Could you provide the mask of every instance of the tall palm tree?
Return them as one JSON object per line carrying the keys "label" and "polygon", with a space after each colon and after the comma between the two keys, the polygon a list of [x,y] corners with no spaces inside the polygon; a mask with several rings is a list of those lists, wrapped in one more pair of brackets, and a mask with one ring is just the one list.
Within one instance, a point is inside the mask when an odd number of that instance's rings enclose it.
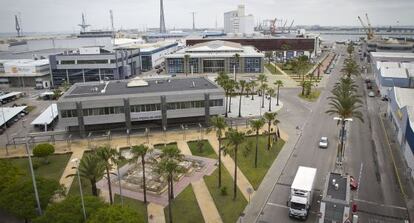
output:
{"label": "tall palm tree", "polygon": [[348,44],[347,49],[347,53],[350,55],[348,56],[352,56],[352,55],[354,51],[354,43],[352,41]]}
{"label": "tall palm tree", "polygon": [[262,103],[261,107],[264,108],[264,102],[266,90],[268,89],[268,87],[267,83],[263,83],[260,87],[260,90],[262,94]]}
{"label": "tall palm tree", "polygon": [[270,150],[271,131],[271,127],[272,123],[276,120],[277,114],[276,112],[266,112],[264,115],[265,120],[267,121],[268,127],[268,143],[267,147],[269,147],[266,149]]}
{"label": "tall palm tree", "polygon": [[236,64],[239,64],[240,56],[241,55],[237,53],[233,55],[233,58],[235,63],[234,67],[235,65],[234,70],[234,81],[238,81],[237,80],[236,72],[237,74]]}
{"label": "tall palm tree", "polygon": [[229,96],[229,109],[228,107],[229,111],[227,112],[231,113],[231,112],[232,96],[235,91],[235,90],[238,86],[238,83],[235,81],[230,79],[228,82]]}
{"label": "tall palm tree", "polygon": [[358,64],[350,57],[346,59],[343,68],[342,67],[341,72],[349,78],[353,75],[357,76],[358,75],[360,74],[360,69]]}
{"label": "tall palm tree", "polygon": [[[160,156],[163,159],[165,159],[173,161],[178,163],[183,160],[184,156],[181,152],[177,147],[164,147]],[[169,181],[171,189],[170,194],[169,194],[172,199],[174,198],[173,181],[174,181],[172,177],[171,181]]]}
{"label": "tall palm tree", "polygon": [[272,56],[272,52],[270,51],[266,51],[265,53],[265,57],[268,59],[268,63],[270,66],[270,60]]}
{"label": "tall palm tree", "polygon": [[246,93],[246,97],[249,98],[250,96],[251,91],[252,93],[252,87],[251,82],[247,82],[246,85],[245,89]]}
{"label": "tall palm tree", "polygon": [[183,168],[180,166],[178,161],[163,157],[157,164],[155,169],[159,174],[164,176],[167,180],[168,195],[168,210],[169,222],[172,223],[172,215],[171,200],[174,198],[169,195],[172,194],[173,189],[172,187],[173,183],[173,179],[175,174],[184,172]]}
{"label": "tall palm tree", "polygon": [[320,77],[320,71],[322,64],[322,62],[318,62],[317,65],[317,78],[319,81]]}
{"label": "tall palm tree", "polygon": [[188,67],[190,56],[189,54],[185,54],[184,57],[184,70],[187,77],[188,75]]}
{"label": "tall palm tree", "polygon": [[[261,90],[262,88],[262,87],[265,83],[266,81],[267,83],[267,76],[266,78],[265,74],[260,74],[258,77],[258,81],[260,82],[259,87]],[[262,100],[263,98],[262,103],[262,107],[264,107],[264,93],[262,90]]]}
{"label": "tall palm tree", "polygon": [[259,134],[259,130],[264,126],[265,122],[266,121],[262,118],[254,120],[250,120],[250,128],[254,131],[256,132],[256,140],[255,157],[255,162],[254,167],[257,168],[258,152],[258,148]]}
{"label": "tall palm tree", "polygon": [[225,97],[226,95],[225,102],[225,109],[226,107],[225,113],[225,117],[228,117],[228,111],[227,113],[228,103],[228,98],[230,86],[228,83],[230,79],[228,75],[224,72],[220,72],[217,77],[216,76],[215,82],[225,90]]}
{"label": "tall palm tree", "polygon": [[308,57],[306,56],[300,56],[295,60],[293,64],[294,64],[294,71],[299,75],[297,76],[302,77],[302,83],[301,81],[302,89],[302,95],[304,95],[305,87],[305,74],[309,65]]}
{"label": "tall palm tree", "polygon": [[282,80],[278,80],[275,82],[274,83],[277,87],[277,104],[275,105],[279,106],[279,97],[280,87],[283,87],[284,85],[283,81]]}
{"label": "tall palm tree", "polygon": [[[105,170],[105,166],[97,155],[93,153],[89,154],[85,154],[81,160],[78,169],[80,177],[81,177],[90,181],[91,187],[92,195],[97,196],[98,196],[98,192],[96,184],[99,179],[103,177]],[[67,176],[65,177],[73,177],[77,175],[75,174],[71,174]]]}
{"label": "tall palm tree", "polygon": [[238,86],[237,84],[239,91],[240,96],[239,99],[239,112],[238,117],[241,117],[241,110],[242,96],[247,85],[247,82],[244,80],[240,80]]}
{"label": "tall palm tree", "polygon": [[340,120],[341,124],[341,146],[339,151],[337,157],[342,157],[344,153],[344,138],[345,124],[348,118],[356,118],[363,122],[364,122],[363,115],[359,110],[362,106],[362,101],[359,95],[355,94],[355,91],[349,90],[353,88],[352,85],[352,81],[346,80],[351,78],[343,78],[339,83],[335,85],[334,89],[332,91],[333,96],[328,97],[330,108],[325,112],[328,114],[338,116]]}
{"label": "tall palm tree", "polygon": [[115,165],[116,163],[117,171],[118,183],[121,200],[121,204],[123,207],[123,199],[121,183],[120,166],[125,159],[126,161],[126,158],[122,155],[120,151],[117,151],[111,159],[111,160]]}
{"label": "tall palm tree", "polygon": [[276,95],[275,90],[273,88],[269,88],[267,89],[267,93],[269,96],[269,112],[271,112],[271,105],[272,97],[275,97]]}
{"label": "tall palm tree", "polygon": [[226,149],[233,150],[234,154],[234,163],[235,161],[234,176],[233,195],[233,200],[235,200],[237,196],[237,169],[238,159],[237,161],[238,150],[239,146],[245,141],[245,136],[246,136],[244,132],[240,132],[234,129],[230,129],[227,133],[226,131],[226,137],[228,140],[228,148]]}
{"label": "tall palm tree", "polygon": [[250,84],[251,84],[252,92],[252,96],[251,100],[254,100],[254,95],[258,92],[255,92],[255,88],[257,85],[258,84],[254,81],[251,81]]}
{"label": "tall palm tree", "polygon": [[111,161],[116,154],[117,153],[116,149],[111,148],[109,145],[104,145],[106,146],[101,146],[96,150],[96,154],[101,160],[104,166],[105,166],[107,179],[109,194],[110,199],[110,203],[111,205],[113,204],[112,189],[110,175],[110,171],[112,167]]}
{"label": "tall palm tree", "polygon": [[206,130],[209,132],[213,130],[216,132],[216,136],[218,140],[219,144],[218,161],[219,161],[218,168],[218,186],[220,189],[221,185],[221,164],[222,144],[222,138],[224,134],[224,132],[228,125],[227,124],[225,121],[224,117],[220,116],[214,116],[210,118],[210,123],[211,127]]}
{"label": "tall palm tree", "polygon": [[131,151],[132,155],[133,155],[131,159],[130,160],[131,163],[137,163],[139,159],[140,160],[141,160],[142,169],[143,179],[142,186],[144,194],[144,203],[147,203],[146,188],[146,184],[145,165],[146,161],[145,160],[146,155],[152,151],[148,146],[141,144],[142,145],[138,145],[132,146]]}

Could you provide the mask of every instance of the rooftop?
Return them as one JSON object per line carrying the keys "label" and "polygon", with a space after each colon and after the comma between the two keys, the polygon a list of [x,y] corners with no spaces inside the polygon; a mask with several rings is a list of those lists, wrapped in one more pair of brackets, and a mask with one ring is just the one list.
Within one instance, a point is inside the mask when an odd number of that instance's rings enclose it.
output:
{"label": "rooftop", "polygon": [[12,60],[0,60],[0,64],[3,64],[4,67],[5,65],[12,66],[20,66],[18,67],[27,66],[41,66],[50,64],[48,59],[32,60],[34,59],[14,59]]}
{"label": "rooftop", "polygon": [[414,59],[414,53],[396,52],[372,52],[370,53],[372,57],[377,58],[383,57],[388,58],[395,58],[410,59]]}
{"label": "rooftop", "polygon": [[[63,99],[79,98],[84,97],[91,97],[114,96],[119,95],[142,94],[156,94],[160,95],[167,92],[177,92],[201,90],[221,89],[217,85],[206,78],[202,77],[195,78],[169,78],[147,79],[143,80],[148,84],[135,84],[136,80],[112,81],[103,83],[99,82],[76,83],[64,94]],[[129,83],[134,83],[128,85]]]}
{"label": "rooftop", "polygon": [[[346,200],[347,190],[348,185],[347,184],[347,178],[342,176],[342,175],[335,173],[330,173],[328,186],[327,191],[327,197],[329,197],[333,199],[336,199],[344,201]],[[335,180],[335,184],[338,184],[338,189],[336,189],[332,182]]]}
{"label": "rooftop", "polygon": [[380,70],[381,75],[382,77],[395,78],[408,78],[408,72],[406,68],[394,68],[382,67]]}
{"label": "rooftop", "polygon": [[401,108],[408,105],[413,106],[414,106],[414,99],[413,101],[414,95],[414,89],[394,87],[393,89],[396,100],[400,108]]}

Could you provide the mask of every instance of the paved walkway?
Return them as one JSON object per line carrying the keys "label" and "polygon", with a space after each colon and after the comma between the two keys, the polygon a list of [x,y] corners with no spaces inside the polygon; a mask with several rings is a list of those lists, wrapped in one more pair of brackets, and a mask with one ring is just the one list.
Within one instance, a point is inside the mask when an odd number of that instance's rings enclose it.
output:
{"label": "paved walkway", "polygon": [[272,63],[280,73],[283,73],[279,75],[276,75],[269,73],[271,72],[266,73],[266,75],[268,78],[268,82],[269,84],[273,84],[275,81],[279,80],[283,81],[284,86],[282,87],[285,88],[296,88],[298,87],[298,83],[294,80],[284,71],[279,67],[276,64]]}
{"label": "paved walkway", "polygon": [[70,177],[65,177],[72,174],[76,174],[76,169],[74,169],[72,168],[76,166],[76,164],[71,162],[71,160],[76,159],[80,160],[82,158],[84,151],[83,149],[78,149],[74,151],[73,152],[65,169],[61,177],[59,182],[60,184],[65,186],[65,194],[67,195],[70,190],[72,183],[75,178],[74,176]]}
{"label": "paved walkway", "polygon": [[213,199],[203,179],[200,180],[195,182],[192,182],[191,184],[199,206],[203,216],[205,222],[210,223],[219,223],[223,222],[218,211],[216,207]]}
{"label": "paved walkway", "polygon": [[147,207],[148,221],[148,223],[165,223],[164,207],[163,206],[152,203],[149,203]]}

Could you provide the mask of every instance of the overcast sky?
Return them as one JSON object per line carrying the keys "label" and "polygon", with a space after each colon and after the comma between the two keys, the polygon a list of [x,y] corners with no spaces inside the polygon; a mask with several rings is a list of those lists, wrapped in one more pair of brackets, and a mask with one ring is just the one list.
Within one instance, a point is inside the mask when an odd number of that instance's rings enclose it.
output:
{"label": "overcast sky", "polygon": [[[223,13],[235,9],[239,3],[246,4],[246,13],[254,15],[256,22],[260,19],[282,18],[290,20],[295,19],[295,24],[308,25],[344,25],[355,26],[360,25],[356,17],[368,12],[372,25],[414,25],[414,0],[164,0],[165,19],[167,28],[192,27],[191,11],[196,11],[196,27],[215,27],[216,17],[219,28],[223,26]],[[81,20],[81,13],[85,12],[87,23],[92,25],[92,29],[110,28],[109,10],[113,9],[115,28],[128,28],[159,27],[159,0],[0,0],[2,6],[0,10],[0,32],[15,32],[14,25],[14,15],[20,12],[24,31],[33,32],[79,31],[78,25]]]}

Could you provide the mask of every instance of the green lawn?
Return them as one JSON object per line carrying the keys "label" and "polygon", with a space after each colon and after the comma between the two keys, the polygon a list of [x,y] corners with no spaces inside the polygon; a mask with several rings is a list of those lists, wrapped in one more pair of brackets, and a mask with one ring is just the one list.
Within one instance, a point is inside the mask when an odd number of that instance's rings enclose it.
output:
{"label": "green lawn", "polygon": [[[284,70],[286,74],[297,76],[297,74],[292,70],[294,69],[283,69],[284,66],[282,66],[283,72]],[[306,68],[304,70],[306,71],[303,73],[307,73],[309,71],[313,68],[314,64],[308,64]]]}
{"label": "green lawn", "polygon": [[[146,205],[141,201],[130,198],[124,196],[123,199],[124,206],[128,206],[133,209],[136,210],[139,216],[139,219],[143,221],[140,221],[146,223],[148,222],[147,211],[147,205]],[[115,196],[114,203],[119,204],[121,204],[121,196],[117,194],[115,194]]]}
{"label": "green lawn", "polygon": [[276,68],[273,64],[265,63],[265,65],[264,65],[267,70],[270,70],[268,71],[275,75],[278,75],[283,74],[277,69]]}
{"label": "green lawn", "polygon": [[[254,168],[255,149],[256,137],[254,136],[249,136],[243,144],[239,147],[238,160],[238,166],[247,178],[256,191],[264,177],[280,151],[284,145],[284,141],[280,139],[275,143],[274,142],[271,149],[267,151],[267,136],[259,136],[258,159],[258,164],[257,168]],[[233,159],[233,152],[230,152]]]}
{"label": "green lawn", "polygon": [[222,166],[222,187],[227,187],[227,195],[222,195],[220,189],[218,189],[218,169],[215,170],[212,175],[203,177],[208,188],[222,219],[224,223],[232,223],[236,222],[242,212],[247,204],[246,200],[238,188],[237,196],[236,200],[232,200],[233,194],[233,180],[231,176],[224,166]]}
{"label": "green lawn", "polygon": [[209,140],[202,140],[203,146],[201,151],[199,150],[198,145],[197,146],[198,141],[192,141],[188,142],[188,145],[191,151],[194,156],[209,157],[207,158],[217,159],[218,157],[214,150],[208,141]]}
{"label": "green lawn", "polygon": [[[59,181],[68,162],[72,154],[57,154],[49,156],[49,164],[44,164],[42,159],[34,157],[32,159],[34,166],[38,164],[38,168],[35,169],[35,174],[42,177]],[[27,173],[27,176],[30,177],[30,173],[29,162],[27,158],[11,158],[10,161],[16,166]]]}
{"label": "green lawn", "polygon": [[300,92],[298,96],[304,100],[311,102],[313,102],[317,101],[321,93],[321,91],[319,90],[312,90],[312,91],[309,96],[304,95],[303,96]]}
{"label": "green lawn", "polygon": [[[172,212],[173,222],[187,223],[191,223],[195,222],[199,223],[204,222],[204,220],[195,196],[191,185],[189,185],[172,201]],[[168,205],[164,210],[166,222],[169,222],[168,211]]]}
{"label": "green lawn", "polygon": [[[92,191],[90,181],[86,179],[82,178],[81,177],[81,181],[82,191],[84,195],[92,195]],[[79,185],[77,176],[76,175],[73,179],[73,181],[69,191],[68,195],[80,195]],[[83,155],[85,156],[87,154],[92,152],[94,151],[85,151]],[[111,178],[116,176],[111,175]],[[98,195],[100,190],[98,188]]]}
{"label": "green lawn", "polygon": [[158,144],[154,145],[154,148],[157,149],[161,150],[166,147],[173,147],[178,148],[178,147],[176,143],[169,143],[165,145],[163,144]]}

